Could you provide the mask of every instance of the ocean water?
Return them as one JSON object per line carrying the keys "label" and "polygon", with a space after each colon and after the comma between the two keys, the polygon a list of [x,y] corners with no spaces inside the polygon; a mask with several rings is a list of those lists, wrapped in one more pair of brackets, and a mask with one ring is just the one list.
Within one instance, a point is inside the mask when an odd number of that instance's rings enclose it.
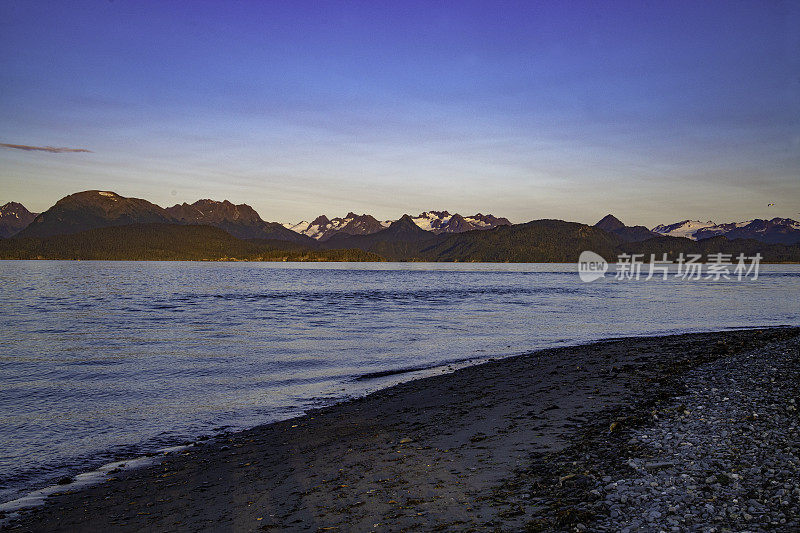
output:
{"label": "ocean water", "polygon": [[[604,279],[583,284],[572,265],[534,264],[447,264],[110,262],[0,261],[0,502],[9,501],[31,489],[46,486],[55,479],[204,435],[244,428],[298,414],[305,409],[459,364],[523,353],[544,347],[583,343],[602,338],[777,325],[800,325],[800,265],[763,265],[759,278],[739,281],[627,280]],[[363,376],[411,369],[427,370],[367,379]]]}

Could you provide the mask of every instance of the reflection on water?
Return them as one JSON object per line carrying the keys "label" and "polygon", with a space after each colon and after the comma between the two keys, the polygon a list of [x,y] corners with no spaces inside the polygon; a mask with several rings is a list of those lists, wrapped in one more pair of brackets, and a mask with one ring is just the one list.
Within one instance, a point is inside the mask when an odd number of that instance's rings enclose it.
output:
{"label": "reflection on water", "polygon": [[246,427],[291,415],[322,400],[356,394],[390,383],[393,379],[357,380],[362,375],[395,376],[391,370],[428,367],[466,359],[508,355],[565,343],[578,343],[605,337],[800,323],[800,268],[795,265],[765,265],[758,280],[716,282],[669,280],[580,282],[573,265],[441,264],[301,264],[0,261],[1,308],[0,369],[0,502],[13,498],[21,488],[42,484],[56,476],[204,433]]}

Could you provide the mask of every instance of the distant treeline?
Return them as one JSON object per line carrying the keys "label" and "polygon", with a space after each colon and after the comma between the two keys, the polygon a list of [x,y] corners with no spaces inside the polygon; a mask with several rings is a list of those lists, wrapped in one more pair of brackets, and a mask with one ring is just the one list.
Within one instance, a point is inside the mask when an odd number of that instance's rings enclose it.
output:
{"label": "distant treeline", "polygon": [[489,230],[431,236],[419,234],[413,238],[381,239],[379,234],[353,237],[336,241],[336,245],[358,248],[375,253],[390,260],[446,262],[577,262],[580,252],[588,250],[598,253],[611,263],[621,254],[644,254],[643,261],[648,261],[654,253],[658,261],[665,252],[670,260],[676,260],[679,254],[701,254],[704,260],[711,253],[745,254],[750,257],[760,252],[763,262],[800,262],[800,245],[767,244],[753,240],[729,240],[724,237],[717,237],[700,241],[674,237],[657,237],[636,243],[625,242],[621,237],[593,226],[557,220],[539,220],[523,224],[499,227]]}
{"label": "distant treeline", "polygon": [[764,262],[782,263],[795,263],[800,262],[800,245],[767,244],[751,239],[739,239],[729,240],[725,237],[720,236],[696,241],[684,238],[670,237],[661,237],[633,243],[625,243],[617,247],[617,253],[644,254],[644,261],[649,261],[652,253],[658,261],[666,253],[669,259],[674,260],[680,254],[698,254],[705,258],[715,253],[730,254],[735,258],[740,253],[750,257],[760,252]]}
{"label": "distant treeline", "polygon": [[653,253],[659,260],[665,252],[672,261],[680,254],[701,254],[704,258],[713,253],[754,255],[760,252],[763,262],[800,262],[800,245],[767,244],[752,240],[728,240],[724,236],[698,241],[673,237],[656,237],[640,242],[625,242],[618,236],[593,226],[555,220],[540,220],[522,224],[498,227],[490,230],[435,235],[420,230],[397,232],[384,231],[320,243],[304,244],[280,240],[239,239],[219,228],[201,225],[145,224],[106,227],[69,234],[38,238],[28,237],[0,239],[0,259],[135,260],[188,260],[299,261],[372,261],[517,262],[576,262],[582,250],[592,250],[612,262],[621,254],[643,254],[646,262]]}
{"label": "distant treeline", "polygon": [[248,240],[237,239],[220,228],[198,225],[150,224],[135,224],[94,229],[72,234],[37,238],[22,238],[0,239],[0,258],[5,259],[120,260],[206,260],[211,261],[232,260],[255,261],[383,261],[380,256],[357,249],[348,250],[344,249],[320,250],[310,249],[298,244],[286,241]]}

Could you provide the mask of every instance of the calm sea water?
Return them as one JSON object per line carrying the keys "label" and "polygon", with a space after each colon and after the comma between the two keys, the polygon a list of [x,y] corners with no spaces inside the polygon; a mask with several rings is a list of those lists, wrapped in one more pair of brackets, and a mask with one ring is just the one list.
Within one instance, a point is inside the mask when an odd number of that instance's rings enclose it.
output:
{"label": "calm sea water", "polygon": [[26,490],[121,457],[127,457],[204,434],[247,427],[297,414],[305,408],[395,383],[398,377],[357,381],[364,374],[517,354],[544,347],[582,343],[600,338],[800,323],[800,265],[764,265],[758,281],[618,281],[608,279],[582,284],[573,265],[439,264],[328,264],[0,261],[0,502],[10,500]]}

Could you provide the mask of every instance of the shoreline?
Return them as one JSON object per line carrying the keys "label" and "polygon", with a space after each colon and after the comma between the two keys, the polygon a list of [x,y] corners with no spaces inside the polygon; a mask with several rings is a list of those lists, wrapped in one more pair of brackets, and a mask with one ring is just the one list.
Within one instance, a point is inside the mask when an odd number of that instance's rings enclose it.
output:
{"label": "shoreline", "polygon": [[178,437],[145,447],[137,452],[125,454],[118,453],[100,460],[88,460],[82,463],[83,468],[77,465],[63,465],[69,471],[50,477],[50,485],[37,484],[19,491],[13,500],[0,500],[0,528],[19,512],[43,505],[50,496],[86,489],[104,482],[109,471],[124,472],[148,466],[170,452],[194,446],[242,432],[302,417],[309,411],[332,407],[341,403],[357,400],[410,381],[424,380],[430,377],[450,374],[461,369],[524,356],[528,356],[547,350],[573,348],[578,348],[599,343],[696,334],[795,327],[785,323],[767,326],[732,327],[719,330],[712,329],[684,332],[664,331],[645,336],[639,335],[621,336],[582,340],[565,340],[553,345],[523,352],[500,355],[480,355],[448,359],[434,364],[415,366],[357,374],[343,383],[364,383],[383,382],[376,387],[350,392],[304,408],[292,408],[296,413],[248,426],[222,430],[214,432],[204,431],[200,433]]}
{"label": "shoreline", "polygon": [[[541,264],[550,265],[561,264],[577,266],[578,261],[527,261],[523,262],[511,261],[457,260],[424,260],[420,259],[394,260],[385,258],[381,260],[367,259],[363,260],[343,259],[321,259],[289,260],[284,258],[270,259],[248,259],[226,258],[204,259],[121,259],[117,258],[97,259],[29,257],[31,258],[0,257],[0,261],[54,261],[77,262],[154,262],[158,263],[171,262],[212,263],[332,263],[382,264],[391,263],[403,264],[407,263],[454,264],[499,264],[530,265]],[[800,261],[784,261],[760,260],[759,265],[799,265]],[[608,261],[608,265],[618,265],[617,261]],[[698,261],[697,264],[708,264],[712,261]],[[650,264],[649,260],[640,263],[644,265]]]}
{"label": "shoreline", "polygon": [[[534,469],[542,457],[563,454],[588,434],[608,438],[610,425],[629,427],[651,406],[671,400],[680,390],[677,383],[687,371],[736,353],[800,335],[800,327],[776,327],[650,337],[627,337],[543,350],[468,366],[450,373],[415,379],[364,396],[310,411],[302,416],[219,437],[163,457],[154,465],[119,473],[101,485],[51,497],[46,506],[25,512],[8,526],[13,530],[193,529],[338,528],[364,530],[378,524],[391,530],[412,527],[455,529],[504,525],[525,527],[535,515],[546,521],[550,508],[534,512],[513,501],[520,495],[495,496],[522,471]],[[625,411],[624,425],[618,420]]]}

